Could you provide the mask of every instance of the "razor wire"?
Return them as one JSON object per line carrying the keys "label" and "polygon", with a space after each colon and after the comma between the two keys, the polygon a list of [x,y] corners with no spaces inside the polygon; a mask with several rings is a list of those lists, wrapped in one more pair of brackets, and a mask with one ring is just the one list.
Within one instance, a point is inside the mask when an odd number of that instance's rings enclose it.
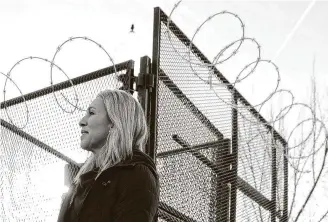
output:
{"label": "razor wire", "polygon": [[[250,74],[254,72],[260,61],[261,62],[267,62],[275,67],[278,76],[277,80],[277,84],[274,91],[266,98],[263,102],[256,105],[252,105],[252,107],[245,107],[249,111],[253,108],[258,106],[262,106],[274,95],[277,90],[279,86],[280,79],[280,75],[278,67],[274,63],[269,60],[261,60],[261,48],[258,42],[253,38],[249,38],[244,36],[245,30],[245,25],[238,15],[231,12],[225,11],[220,12],[208,17],[196,30],[190,42],[188,50],[188,59],[179,53],[172,43],[169,29],[170,25],[171,17],[173,13],[178,7],[182,0],[181,0],[176,4],[175,4],[168,18],[167,25],[167,32],[168,38],[173,49],[180,57],[188,62],[189,66],[194,74],[202,81],[206,84],[210,84],[210,88],[216,96],[216,97],[227,105],[236,110],[239,115],[240,115],[249,122],[254,124],[258,126],[260,125],[259,121],[253,121],[249,119],[241,113],[239,108],[237,104],[228,103],[215,92],[212,87],[213,85],[220,86],[232,87],[234,88],[236,84],[247,78]],[[224,14],[232,15],[239,20],[242,30],[242,37],[238,40],[234,41],[223,48],[214,58],[212,63],[198,63],[192,62],[190,57],[195,36],[199,33],[204,24],[210,21],[214,17],[218,15],[222,15]],[[257,45],[258,53],[257,59],[253,62],[248,64],[241,70],[236,79],[235,82],[229,84],[221,83],[217,84],[213,84],[211,80],[212,76],[210,73],[209,77],[209,81],[202,79],[196,72],[191,65],[196,65],[214,69],[217,64],[221,64],[229,59],[233,56],[237,54],[238,50],[242,44],[245,40],[249,40]],[[232,52],[230,56],[225,59],[221,61],[218,61],[225,51],[229,48],[234,45],[239,42],[237,49]],[[249,67],[255,63],[255,65],[252,69],[246,76],[239,80],[240,75]],[[277,118],[276,120],[262,124],[263,125],[268,125],[268,126],[277,121]],[[260,130],[258,134],[263,134]]]}
{"label": "razor wire", "polygon": [[[28,125],[29,117],[28,105],[27,104],[24,95],[19,87],[15,82],[11,76],[12,73],[15,67],[19,65],[24,61],[38,60],[45,62],[50,63],[50,83],[55,100],[57,104],[64,112],[68,113],[72,113],[76,110],[83,111],[87,111],[78,105],[79,99],[76,91],[75,86],[71,79],[62,68],[55,63],[55,59],[57,55],[66,43],[74,42],[72,40],[82,39],[90,42],[97,45],[101,50],[105,52],[111,63],[114,69],[114,77],[121,81],[122,81],[121,75],[118,76],[116,66],[114,60],[103,46],[97,42],[87,37],[71,37],[58,46],[52,60],[47,59],[42,57],[32,56],[27,57],[20,60],[14,64],[7,74],[0,72],[6,78],[3,90],[3,102],[6,115],[11,124],[15,125],[19,129],[24,129]],[[8,113],[6,103],[6,89],[8,78],[12,82],[19,91],[24,102],[26,107],[26,121],[22,127],[17,126],[12,120],[12,119]],[[55,93],[55,89],[53,83],[53,68],[54,66],[64,74],[73,88],[75,96],[74,103],[70,102],[60,91],[60,93],[64,100],[74,108],[72,111],[68,111],[63,108],[60,104]],[[136,90],[131,89],[132,91]]]}
{"label": "razor wire", "polygon": [[[214,91],[213,91],[220,100],[234,109],[238,112],[243,119],[258,126],[263,125],[270,125],[275,123],[279,120],[285,117],[294,106],[299,105],[305,106],[307,108],[311,111],[312,116],[314,116],[314,112],[311,107],[304,103],[294,103],[294,96],[290,90],[282,89],[278,90],[280,79],[280,75],[279,70],[276,64],[270,60],[261,59],[260,46],[258,42],[254,38],[250,38],[244,37],[244,33],[245,25],[242,21],[239,16],[233,13],[226,11],[220,12],[208,17],[196,30],[193,36],[189,45],[188,52],[189,58],[185,58],[181,53],[179,53],[172,43],[170,33],[170,23],[173,12],[177,9],[182,0],[181,0],[176,4],[175,4],[167,20],[167,31],[164,33],[167,33],[171,46],[178,55],[183,59],[187,61],[194,74],[200,79],[207,84],[210,84],[210,88],[211,90],[213,85],[221,86],[224,85],[227,87],[231,86],[235,87],[236,83],[238,83],[245,79],[252,74],[255,70],[257,66],[260,61],[265,62],[271,64],[275,67],[278,76],[277,80],[277,84],[274,91],[262,102],[251,107],[246,107],[249,112],[252,107],[256,107],[260,106],[260,110],[276,93],[284,91],[288,92],[292,97],[292,103],[283,108],[276,116],[273,121],[265,121],[268,123],[259,123],[259,121],[253,121],[249,119],[239,111],[240,107],[234,104],[230,104],[223,99]],[[192,52],[193,40],[195,38],[196,34],[200,32],[201,28],[204,24],[208,22],[215,16],[226,14],[232,15],[240,21],[242,29],[242,35],[241,39],[234,41],[223,48],[214,59],[212,63],[208,64],[192,62],[190,56]],[[217,64],[221,64],[229,59],[233,56],[237,54],[238,50],[244,41],[245,40],[250,40],[256,43],[259,52],[258,57],[255,61],[248,64],[241,70],[236,79],[235,82],[228,84],[224,83],[214,84],[201,78],[197,73],[192,67],[192,65],[196,65],[201,66],[214,68]],[[224,60],[218,62],[219,58],[224,54],[222,53],[229,48],[237,42],[240,42],[236,50],[234,50],[228,58]],[[241,79],[239,78],[242,73],[249,67],[255,63],[256,63],[252,70],[244,77]],[[295,148],[303,144],[309,138],[313,131],[315,120],[313,119],[312,129],[306,139],[296,146],[287,148]],[[289,110],[283,115],[280,114],[287,109]],[[296,129],[299,124],[292,130],[292,132]],[[291,132],[288,138],[290,138],[292,133]],[[323,122],[324,127],[326,128]],[[258,132],[261,134],[261,131]]]}
{"label": "razor wire", "polygon": [[[297,220],[307,204],[321,177],[326,161],[328,149],[327,143],[328,139],[328,131],[324,122],[316,117],[314,110],[307,104],[298,102],[294,102],[295,97],[291,91],[286,89],[278,89],[281,80],[278,66],[270,60],[262,59],[261,56],[261,45],[253,38],[245,37],[245,24],[237,14],[226,11],[221,11],[210,16],[196,28],[196,30],[187,46],[188,50],[188,56],[184,56],[175,48],[171,38],[170,22],[172,21],[171,17],[183,0],[179,0],[172,9],[167,19],[166,30],[164,33],[166,34],[172,48],[181,58],[187,62],[194,75],[206,84],[210,85],[209,89],[213,91],[217,98],[233,109],[245,120],[257,126],[258,134],[246,142],[249,147],[249,143],[258,136],[260,135],[266,146],[270,142],[264,138],[263,131],[259,129],[261,125],[272,126],[271,130],[273,135],[274,124],[278,121],[283,119],[291,110],[293,108],[297,106],[302,106],[309,110],[312,116],[312,117],[297,123],[288,135],[286,151],[287,151],[304,146],[314,132],[316,123],[321,123],[320,131],[315,139],[317,141],[323,129],[324,137],[325,138],[323,142],[319,147],[309,154],[296,157],[290,155],[289,152],[283,152],[283,155],[287,160],[290,166],[298,173],[309,173],[309,171],[303,171],[299,169],[292,163],[291,159],[305,159],[315,155],[324,147],[324,155],[322,165],[318,176],[302,207],[298,213],[296,219]],[[250,106],[245,106],[246,110],[251,111],[252,108],[259,107],[258,114],[263,107],[275,94],[285,92],[289,93],[292,99],[291,104],[284,107],[279,112],[272,120],[265,123],[258,121],[253,121],[248,118],[241,112],[241,108],[238,104],[228,103],[215,92],[212,86],[224,86],[228,89],[232,87],[233,89],[231,93],[235,93],[235,85],[241,82],[255,72],[255,70],[260,62],[266,62],[270,64],[275,68],[277,75],[277,80],[275,89],[261,102],[255,105]],[[194,38],[200,31],[202,27],[216,16],[219,15],[228,15],[232,16],[238,20],[242,30],[240,39],[234,41],[224,47],[217,53],[212,62],[208,63],[204,61],[194,62],[191,58]],[[224,83],[216,84],[212,83],[212,75],[217,65],[222,64],[237,54],[241,46],[246,39],[257,45],[258,55],[256,60],[246,65],[238,74],[234,82],[228,84]],[[312,122],[312,128],[306,138],[303,137],[301,142],[296,145],[291,146],[290,143],[291,138],[296,129],[308,121]],[[195,70],[193,66],[205,67],[210,69],[208,80],[202,79]],[[238,43],[238,45],[227,58],[220,60],[226,50]],[[240,78],[244,71],[253,65],[253,67],[250,72],[246,74],[243,78]],[[238,126],[238,137],[241,137],[241,132]],[[289,210],[289,217],[293,209],[292,209]],[[258,119],[259,116],[254,116]]]}
{"label": "razor wire", "polygon": [[[126,76],[117,74],[117,70],[116,65],[113,59],[103,46],[91,39],[86,37],[70,37],[69,39],[58,46],[52,60],[46,58],[35,56],[30,56],[19,60],[12,66],[7,74],[0,72],[1,75],[5,77],[5,81],[3,91],[3,108],[6,116],[9,121],[12,125],[18,129],[24,129],[29,124],[30,118],[29,107],[27,103],[26,99],[22,90],[13,78],[12,74],[15,68],[21,64],[33,60],[49,63],[51,68],[50,71],[50,82],[52,93],[55,98],[57,104],[64,112],[72,114],[75,110],[83,111],[87,111],[79,105],[79,99],[76,91],[75,86],[72,80],[69,76],[59,65],[55,63],[55,59],[58,54],[65,44],[73,41],[78,39],[82,39],[90,42],[95,44],[106,53],[111,63],[111,66],[114,70],[113,74],[116,79],[124,84],[126,83]],[[22,98],[25,108],[26,122],[25,120],[23,124],[19,124],[20,126],[13,121],[12,116],[7,109],[8,108],[7,103],[7,81],[9,80],[19,92],[21,95],[16,98]],[[53,82],[53,67],[54,67],[64,74],[74,91],[74,97],[71,101],[60,92],[61,95],[66,102],[73,107],[73,110],[67,110],[62,106],[60,105],[59,100],[55,94],[55,86]],[[16,204],[16,200],[11,195],[10,199],[15,206]],[[4,209],[6,208],[6,202],[0,207]],[[27,182],[30,182],[31,177],[27,176]],[[8,211],[9,215],[13,219],[12,212]],[[130,89],[129,90],[134,92],[136,90]],[[30,165],[31,161],[27,164]]]}
{"label": "razor wire", "polygon": [[[290,90],[284,89],[279,89],[280,77],[280,73],[276,64],[270,60],[262,59],[261,56],[261,45],[253,38],[245,37],[245,24],[238,15],[227,11],[223,11],[210,16],[197,28],[192,38],[188,48],[188,58],[179,53],[172,43],[170,33],[170,23],[173,12],[177,9],[182,0],[175,4],[169,16],[167,23],[167,34],[172,47],[181,58],[188,62],[190,67],[194,74],[206,84],[210,84],[210,89],[216,94],[217,98],[233,109],[245,120],[256,125],[259,133],[245,143],[249,146],[250,142],[258,136],[262,138],[264,143],[270,143],[265,138],[263,131],[259,129],[261,125],[273,125],[278,121],[282,119],[296,106],[302,106],[309,109],[313,118],[309,118],[297,124],[290,132],[287,141],[288,145],[286,150],[291,150],[299,147],[305,144],[314,132],[316,123],[321,123],[321,129],[324,129],[325,139],[319,148],[307,155],[296,157],[290,155],[283,152],[283,154],[288,160],[291,167],[299,172],[308,173],[299,169],[290,162],[290,159],[304,159],[314,155],[317,153],[324,147],[325,153],[322,167],[316,181],[319,181],[319,179],[326,160],[328,132],[325,123],[321,120],[314,117],[315,113],[311,107],[304,103],[295,103],[293,94]],[[277,80],[275,88],[262,102],[251,107],[245,107],[249,112],[252,107],[259,107],[259,113],[265,104],[276,94],[286,92],[291,95],[291,104],[286,106],[270,121],[263,123],[249,119],[241,111],[241,107],[235,104],[230,103],[226,101],[215,92],[212,87],[215,86],[235,87],[236,84],[240,83],[252,74],[254,73],[257,67],[260,62],[265,62],[270,64],[275,68],[277,76]],[[4,108],[7,116],[10,122],[15,125],[7,112],[6,101],[6,86],[8,78],[12,82],[19,91],[24,101],[26,108],[26,113],[27,119],[23,127],[16,127],[20,129],[25,128],[29,120],[29,113],[27,104],[24,95],[19,87],[11,77],[12,70],[22,62],[34,59],[50,63],[50,85],[52,86],[53,94],[59,107],[66,113],[72,113],[77,109],[81,111],[86,111],[77,105],[79,100],[73,83],[67,74],[59,66],[55,64],[55,58],[65,44],[77,39],[83,39],[95,44],[106,53],[114,67],[114,75],[117,77],[116,67],[113,59],[103,46],[93,40],[86,37],[70,37],[70,38],[58,46],[52,60],[49,60],[44,58],[31,56],[20,60],[11,68],[7,75],[1,72],[0,73],[6,78],[3,91]],[[196,63],[191,60],[193,41],[196,35],[200,32],[201,28],[215,17],[221,15],[229,15],[238,19],[241,25],[242,31],[241,38],[232,42],[224,47],[214,58],[212,63]],[[213,70],[218,65],[222,64],[237,54],[244,41],[250,41],[256,45],[258,50],[258,55],[256,60],[246,65],[239,73],[234,82],[229,84],[222,83],[216,84],[212,83],[212,74],[209,75],[209,80],[202,79],[197,73],[193,67],[195,65],[209,68]],[[74,89],[75,95],[74,104],[72,103],[61,93],[63,97],[70,105],[74,107],[74,111],[67,111],[61,106],[55,94],[53,82],[53,65],[65,75]],[[306,121],[312,121],[312,129],[305,139],[298,144],[290,147],[289,141],[292,135],[297,128],[303,125]],[[221,58],[227,50],[238,43],[237,48],[225,59]],[[244,77],[240,78],[240,77],[250,66],[254,67]],[[314,186],[307,199],[308,201],[315,187]],[[239,137],[242,136],[239,127],[238,132]],[[303,207],[307,205],[306,201]],[[302,208],[300,212],[304,209]]]}
{"label": "razor wire", "polygon": [[[1,72],[0,72],[2,75],[6,77],[6,82],[8,78],[12,83],[13,83],[20,93],[21,94],[24,101],[25,107],[26,105],[26,110],[27,120],[21,129],[26,127],[28,123],[28,119],[29,117],[28,113],[29,113],[27,104],[25,98],[24,94],[23,93],[14,80],[11,79],[13,78],[9,78],[11,77],[7,75]],[[7,115],[8,118],[13,125],[14,125],[14,124],[7,112],[6,107],[5,105],[5,111]],[[5,89],[3,90],[4,94],[4,105],[6,104],[5,101],[5,93],[6,93]]]}

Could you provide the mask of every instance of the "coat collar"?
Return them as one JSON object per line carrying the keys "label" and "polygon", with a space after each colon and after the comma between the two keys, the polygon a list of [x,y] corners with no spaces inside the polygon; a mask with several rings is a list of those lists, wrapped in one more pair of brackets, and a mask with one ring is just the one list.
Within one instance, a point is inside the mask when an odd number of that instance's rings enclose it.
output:
{"label": "coat collar", "polygon": [[[142,164],[148,167],[154,176],[158,179],[158,175],[157,173],[155,164],[153,160],[146,154],[139,150],[135,148],[133,148],[133,155],[129,157],[117,164],[110,168],[105,170],[102,174],[106,174],[110,169],[125,168],[133,167],[138,164]],[[84,186],[88,184],[94,180],[98,172],[99,168],[96,168],[93,170],[85,173],[80,176],[81,181],[81,185]],[[101,180],[103,180],[106,178],[102,177],[105,178]]]}

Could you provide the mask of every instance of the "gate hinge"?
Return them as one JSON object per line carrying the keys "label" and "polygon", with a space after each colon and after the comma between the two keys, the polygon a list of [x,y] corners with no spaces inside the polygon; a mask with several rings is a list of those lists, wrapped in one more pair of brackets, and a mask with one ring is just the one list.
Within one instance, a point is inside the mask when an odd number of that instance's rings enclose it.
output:
{"label": "gate hinge", "polygon": [[139,73],[138,77],[135,77],[136,81],[137,90],[140,87],[144,89],[147,89],[154,88],[155,75],[151,74],[149,74]]}

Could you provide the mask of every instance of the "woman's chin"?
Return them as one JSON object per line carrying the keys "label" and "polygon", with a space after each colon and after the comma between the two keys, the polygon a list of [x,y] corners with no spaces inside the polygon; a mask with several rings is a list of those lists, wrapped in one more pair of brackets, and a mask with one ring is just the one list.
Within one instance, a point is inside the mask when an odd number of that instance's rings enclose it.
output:
{"label": "woman's chin", "polygon": [[87,146],[82,142],[81,142],[80,146],[83,150],[90,151],[89,147]]}

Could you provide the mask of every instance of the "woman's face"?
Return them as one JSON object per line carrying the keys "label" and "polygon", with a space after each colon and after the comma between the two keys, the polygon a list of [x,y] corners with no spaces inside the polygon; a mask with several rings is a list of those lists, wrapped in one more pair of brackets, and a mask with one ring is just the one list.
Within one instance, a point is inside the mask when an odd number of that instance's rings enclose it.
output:
{"label": "woman's face", "polygon": [[81,128],[81,147],[85,150],[95,152],[99,151],[106,141],[110,128],[112,124],[109,119],[102,99],[97,97],[90,105],[85,116],[80,120],[79,124]]}

